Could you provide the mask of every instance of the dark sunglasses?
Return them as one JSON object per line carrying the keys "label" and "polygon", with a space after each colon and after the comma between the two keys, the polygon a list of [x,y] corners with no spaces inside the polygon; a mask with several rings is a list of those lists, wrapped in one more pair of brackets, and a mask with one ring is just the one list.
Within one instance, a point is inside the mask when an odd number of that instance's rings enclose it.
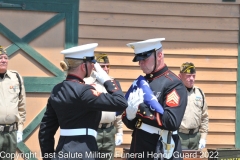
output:
{"label": "dark sunglasses", "polygon": [[104,67],[110,68],[110,65],[99,65],[103,68],[106,68]]}

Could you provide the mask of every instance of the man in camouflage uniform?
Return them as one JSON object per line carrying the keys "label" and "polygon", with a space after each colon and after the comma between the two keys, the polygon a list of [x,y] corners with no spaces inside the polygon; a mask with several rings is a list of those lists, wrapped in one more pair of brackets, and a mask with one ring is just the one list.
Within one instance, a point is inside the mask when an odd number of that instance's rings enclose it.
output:
{"label": "man in camouflage uniform", "polygon": [[[100,123],[98,127],[97,133],[97,143],[99,151],[99,152],[104,153],[111,153],[113,157],[109,158],[103,159],[101,160],[113,160],[114,158],[115,145],[120,145],[123,141],[122,119],[121,115],[116,116],[116,112],[112,112],[102,111],[102,115]],[[107,54],[103,53],[99,53],[101,54],[95,54],[95,58],[102,68],[108,75],[109,73],[110,67],[109,60]],[[107,93],[106,89],[105,88],[96,78],[92,73],[91,76],[87,78],[84,79],[84,80],[86,84],[90,84],[95,87],[97,91],[105,93]],[[120,86],[119,82],[115,80],[117,83],[119,87],[121,87]],[[116,135],[116,140],[115,137],[115,133]]]}
{"label": "man in camouflage uniform", "polygon": [[184,149],[201,149],[205,148],[206,144],[206,139],[208,131],[208,124],[209,120],[208,115],[208,109],[205,96],[203,92],[199,87],[195,86],[194,85],[196,73],[196,70],[194,64],[190,62],[185,62],[187,63],[183,63],[180,69],[180,73],[179,76],[183,82],[188,91],[188,102],[184,116],[181,125],[179,129],[179,134],[181,141],[183,150]]}
{"label": "man in camouflage uniform", "polygon": [[23,84],[23,80],[17,71],[7,70],[8,64],[8,56],[6,51],[0,46],[0,147],[1,155],[0,159],[9,159],[11,158],[6,158],[5,153],[15,153],[16,151],[17,143],[22,141],[22,137],[23,125],[25,120],[26,114],[25,105],[26,107],[26,100],[25,89]]}

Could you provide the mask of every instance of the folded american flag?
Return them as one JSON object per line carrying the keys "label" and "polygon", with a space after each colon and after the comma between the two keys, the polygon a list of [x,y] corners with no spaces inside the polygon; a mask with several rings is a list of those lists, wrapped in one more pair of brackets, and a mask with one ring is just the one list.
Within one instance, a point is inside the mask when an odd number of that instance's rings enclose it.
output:
{"label": "folded american flag", "polygon": [[159,103],[156,97],[153,93],[147,82],[144,77],[140,75],[135,81],[134,79],[134,81],[125,95],[125,97],[128,101],[128,98],[131,92],[132,92],[138,88],[141,88],[143,90],[144,96],[144,103],[148,106],[153,110],[161,114],[165,113],[164,112],[162,105]]}

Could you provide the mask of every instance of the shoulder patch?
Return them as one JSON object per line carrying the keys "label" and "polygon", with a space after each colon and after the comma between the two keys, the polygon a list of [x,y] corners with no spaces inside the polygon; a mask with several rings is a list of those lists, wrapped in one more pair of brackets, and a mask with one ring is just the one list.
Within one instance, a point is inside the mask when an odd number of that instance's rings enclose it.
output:
{"label": "shoulder patch", "polygon": [[180,101],[180,97],[177,93],[175,89],[167,95],[166,104],[170,107],[174,107],[178,106]]}

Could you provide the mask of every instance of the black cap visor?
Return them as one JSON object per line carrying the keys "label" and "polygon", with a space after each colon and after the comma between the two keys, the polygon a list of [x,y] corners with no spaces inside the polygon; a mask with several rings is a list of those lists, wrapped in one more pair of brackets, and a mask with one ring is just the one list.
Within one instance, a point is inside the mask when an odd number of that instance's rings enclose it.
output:
{"label": "black cap visor", "polygon": [[95,57],[91,57],[77,58],[71,58],[67,57],[66,59],[70,59],[83,60],[84,62],[88,62],[87,61],[92,63],[96,63]]}
{"label": "black cap visor", "polygon": [[87,61],[92,63],[96,63],[95,57],[85,57],[85,59],[82,59],[86,62]]}
{"label": "black cap visor", "polygon": [[135,62],[140,61],[146,59],[151,56],[151,54],[155,52],[155,49],[148,51],[136,54],[135,55],[134,59],[131,61]]}

